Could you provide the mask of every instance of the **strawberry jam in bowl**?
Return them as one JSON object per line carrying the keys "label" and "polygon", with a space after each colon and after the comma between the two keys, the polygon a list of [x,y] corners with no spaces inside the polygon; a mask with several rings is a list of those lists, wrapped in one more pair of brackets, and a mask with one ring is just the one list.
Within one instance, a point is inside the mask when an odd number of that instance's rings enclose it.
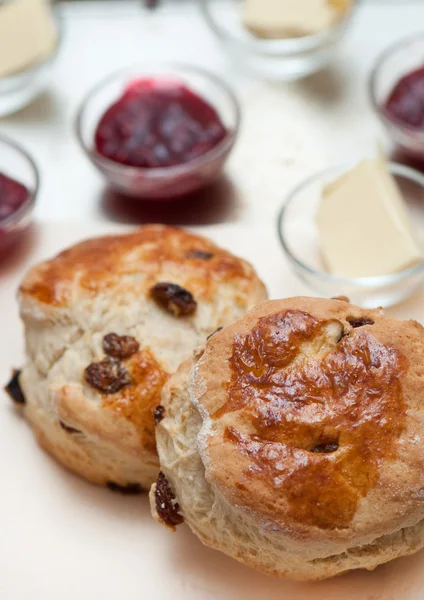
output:
{"label": "strawberry jam in bowl", "polygon": [[424,33],[419,33],[402,40],[389,47],[378,59],[370,77],[370,90],[371,100],[376,111],[385,126],[388,133],[398,150],[414,159],[418,159],[418,164],[424,164]]}
{"label": "strawberry jam in bowl", "polygon": [[5,136],[0,136],[0,260],[20,241],[30,223],[39,187],[39,176],[37,168],[34,162],[27,152],[16,143]]}
{"label": "strawberry jam in bowl", "polygon": [[221,175],[226,160],[234,144],[239,128],[240,112],[238,103],[231,89],[219,78],[197,67],[181,65],[159,65],[155,64],[130,67],[110,76],[94,88],[83,102],[78,114],[76,123],[78,139],[91,161],[105,177],[110,185],[122,193],[138,198],[167,200],[181,197],[211,183]]}

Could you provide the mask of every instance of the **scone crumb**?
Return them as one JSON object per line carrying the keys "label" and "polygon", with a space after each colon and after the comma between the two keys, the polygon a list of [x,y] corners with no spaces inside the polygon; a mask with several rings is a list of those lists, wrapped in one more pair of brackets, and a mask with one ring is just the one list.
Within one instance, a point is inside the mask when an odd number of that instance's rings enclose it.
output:
{"label": "scone crumb", "polygon": [[179,513],[180,508],[165,476],[162,471],[160,472],[157,479],[155,489],[155,500],[157,513],[162,522],[174,532],[176,526],[184,522],[183,516]]}
{"label": "scone crumb", "polygon": [[120,336],[115,333],[108,333],[103,340],[103,349],[106,354],[114,358],[123,360],[129,358],[139,350],[139,344],[135,338],[131,336]]}
{"label": "scone crumb", "polygon": [[151,294],[154,300],[174,316],[187,315],[194,313],[197,307],[197,303],[190,292],[177,284],[165,282],[160,282],[151,288]]}

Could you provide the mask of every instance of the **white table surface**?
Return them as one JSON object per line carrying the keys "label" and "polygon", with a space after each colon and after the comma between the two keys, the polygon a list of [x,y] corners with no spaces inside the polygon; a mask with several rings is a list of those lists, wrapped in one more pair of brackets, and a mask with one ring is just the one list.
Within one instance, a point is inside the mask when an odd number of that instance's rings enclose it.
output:
{"label": "white table surface", "polygon": [[[233,222],[271,224],[287,190],[309,172],[346,157],[373,149],[377,140],[384,141],[384,134],[372,111],[367,95],[366,80],[376,55],[391,42],[417,29],[417,24],[424,22],[424,2],[364,2],[359,8],[339,54],[329,69],[304,81],[288,84],[273,85],[243,76],[235,67],[225,50],[209,31],[202,20],[195,2],[166,3],[157,11],[142,10],[141,2],[119,1],[113,2],[64,3],[63,10],[65,29],[63,46],[48,91],[31,105],[17,114],[0,120],[0,131],[11,135],[29,149],[40,167],[43,182],[35,215],[40,219],[67,220],[163,221],[169,223],[199,225],[208,223]],[[238,144],[229,162],[227,182],[196,200],[171,206],[122,201],[106,191],[103,181],[80,150],[74,134],[74,118],[80,100],[93,84],[107,74],[130,63],[150,59],[196,62],[225,76],[238,91],[243,107],[243,125]]]}

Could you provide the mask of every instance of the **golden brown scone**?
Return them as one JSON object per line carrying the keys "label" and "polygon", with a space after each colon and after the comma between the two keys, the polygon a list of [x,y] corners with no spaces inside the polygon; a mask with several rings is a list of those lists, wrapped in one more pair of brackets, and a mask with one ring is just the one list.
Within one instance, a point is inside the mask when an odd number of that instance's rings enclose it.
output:
{"label": "golden brown scone", "polygon": [[130,491],[150,487],[158,472],[153,410],[159,405],[162,386],[181,361],[218,328],[230,322],[266,297],[265,288],[250,265],[206,239],[175,228],[154,225],[143,227],[131,234],[87,240],[63,252],[56,257],[33,268],[26,276],[19,290],[21,315],[25,328],[27,361],[19,380],[26,399],[25,412],[41,444],[69,468],[92,482]]}
{"label": "golden brown scone", "polygon": [[155,429],[162,472],[150,495],[153,515],[171,528],[183,519],[206,544],[268,574],[302,580],[319,580],[356,568],[371,569],[391,559],[418,551],[424,544],[424,328],[416,322],[391,319],[380,310],[366,310],[336,299],[294,298],[263,303],[215,335],[169,379],[162,393],[164,417]]}

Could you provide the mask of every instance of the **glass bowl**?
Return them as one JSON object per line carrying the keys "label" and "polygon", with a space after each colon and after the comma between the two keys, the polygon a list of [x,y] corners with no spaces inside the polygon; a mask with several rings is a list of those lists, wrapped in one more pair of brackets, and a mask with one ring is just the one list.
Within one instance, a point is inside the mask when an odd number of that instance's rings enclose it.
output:
{"label": "glass bowl", "polygon": [[[316,219],[316,214],[324,186],[352,168],[357,163],[349,163],[322,171],[308,178],[294,189],[287,197],[278,217],[278,232],[283,250],[297,276],[313,290],[320,295],[326,297],[346,296],[355,304],[368,308],[387,307],[398,303],[414,292],[424,282],[424,261],[401,272],[383,276],[355,278],[344,278],[328,273],[325,268],[321,254]],[[388,168],[400,187],[422,248],[424,248],[424,175],[407,166],[390,162]]]}
{"label": "glass bowl", "polygon": [[202,13],[210,29],[226,46],[238,64],[246,67],[257,74],[267,79],[287,81],[299,79],[319,70],[327,64],[335,53],[338,45],[353,14],[356,0],[343,18],[334,26],[313,35],[283,39],[263,39],[255,37],[243,26],[242,17],[242,11],[244,0],[229,0],[225,3],[214,0],[199,0]]}
{"label": "glass bowl", "polygon": [[[218,77],[198,67],[180,64],[142,64],[125,68],[101,81],[88,95],[83,101],[76,118],[76,130],[78,139],[84,151],[95,166],[103,175],[111,186],[121,192],[133,197],[149,199],[174,199],[185,195],[211,183],[220,176],[227,158],[235,142],[239,130],[240,116],[239,104],[232,90]],[[130,83],[144,77],[162,77],[175,79],[181,82],[204,99],[215,108],[227,130],[226,137],[215,146],[204,154],[188,162],[175,166],[152,168],[144,168],[123,165],[99,155],[94,146],[95,131],[100,119],[109,107],[116,102]]]}
{"label": "glass bowl", "polygon": [[33,65],[26,70],[6,77],[0,77],[0,117],[6,116],[14,113],[28,105],[31,101],[41,93],[47,84],[52,71],[53,65],[60,51],[61,47],[63,31],[62,26],[62,22],[57,8],[53,8],[53,13],[57,29],[57,43],[53,51],[43,62]]}
{"label": "glass bowl", "polygon": [[5,175],[24,185],[28,189],[28,194],[24,203],[15,211],[3,218],[0,217],[0,258],[5,255],[12,245],[19,240],[21,235],[30,223],[39,188],[39,173],[36,165],[30,155],[18,144],[2,134],[0,137],[0,173]]}
{"label": "glass bowl", "polygon": [[424,67],[424,33],[419,33],[397,42],[384,51],[378,58],[370,75],[369,84],[370,99],[375,110],[385,127],[390,138],[400,150],[414,157],[424,159],[424,130],[410,126],[398,120],[387,112],[385,105],[391,92],[402,77],[415,70]]}

